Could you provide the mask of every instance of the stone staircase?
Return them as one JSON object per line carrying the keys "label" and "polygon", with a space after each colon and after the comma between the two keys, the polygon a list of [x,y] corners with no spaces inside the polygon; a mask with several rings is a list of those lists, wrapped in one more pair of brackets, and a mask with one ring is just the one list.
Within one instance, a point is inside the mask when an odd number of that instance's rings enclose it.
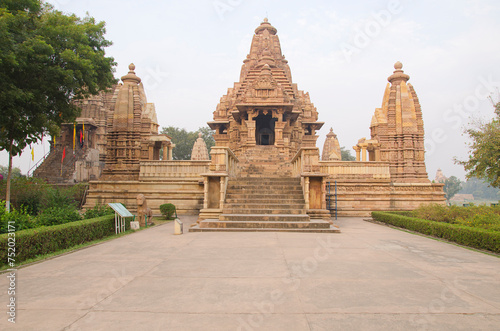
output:
{"label": "stone staircase", "polygon": [[[256,178],[252,176],[229,180],[223,212],[218,219],[210,219],[204,220],[189,230],[194,232],[209,231],[276,231],[299,232],[340,232],[338,228],[323,220],[311,220],[305,209],[305,202],[299,178],[273,176]],[[277,175],[274,171],[274,167],[272,174]],[[267,171],[267,176],[271,173]]]}
{"label": "stone staircase", "polygon": [[75,171],[75,164],[78,158],[82,158],[85,153],[81,150],[77,150],[75,155],[71,149],[66,148],[66,155],[63,162],[62,173],[61,172],[61,161],[63,153],[63,150],[59,148],[51,151],[47,157],[33,173],[33,177],[44,178],[48,183],[57,184],[71,182]]}
{"label": "stone staircase", "polygon": [[246,150],[238,155],[239,163],[239,173],[241,177],[253,177],[257,178],[266,177],[292,177],[292,167],[286,155],[281,154],[278,148],[274,146],[255,146]]}

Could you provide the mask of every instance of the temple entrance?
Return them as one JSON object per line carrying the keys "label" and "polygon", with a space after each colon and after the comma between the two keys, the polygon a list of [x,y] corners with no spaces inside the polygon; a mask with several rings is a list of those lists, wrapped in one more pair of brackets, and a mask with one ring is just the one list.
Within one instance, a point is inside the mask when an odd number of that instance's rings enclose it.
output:
{"label": "temple entrance", "polygon": [[256,122],[256,145],[274,145],[275,141],[275,123],[277,119],[273,118],[270,112],[266,115],[260,114],[255,118]]}

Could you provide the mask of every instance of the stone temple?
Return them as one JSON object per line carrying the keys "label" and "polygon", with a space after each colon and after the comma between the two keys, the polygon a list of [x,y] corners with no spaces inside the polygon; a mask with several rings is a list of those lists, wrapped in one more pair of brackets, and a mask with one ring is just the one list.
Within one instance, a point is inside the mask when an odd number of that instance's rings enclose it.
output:
{"label": "stone temple", "polygon": [[[94,158],[101,167],[83,180],[91,180],[86,206],[90,207],[97,203],[121,201],[134,211],[136,194],[143,193],[155,214],[159,214],[159,205],[169,202],[176,205],[178,214],[199,214],[199,222],[190,231],[276,230],[322,232],[334,232],[339,230],[330,223],[329,196],[336,187],[338,214],[342,216],[364,216],[375,210],[410,210],[426,203],[445,203],[442,183],[430,183],[425,167],[424,134],[421,106],[408,75],[403,72],[401,63],[396,62],[394,74],[390,75],[380,108],[376,108],[370,125],[371,139],[361,138],[355,147],[357,161],[342,161],[339,141],[332,129],[327,136],[321,157],[316,142],[323,123],[307,92],[300,90],[292,80],[291,69],[282,52],[277,30],[265,19],[255,30],[248,55],[243,62],[239,79],[220,100],[208,125],[214,130],[215,146],[211,148],[210,159],[200,136],[193,149],[193,158],[185,161],[171,160],[171,151],[175,146],[170,137],[159,134],[154,105],[147,103],[144,89],[131,64],[129,73],[122,78],[123,83],[99,97],[82,102],[82,117],[76,120],[95,132],[92,138],[96,150]],[[67,125],[50,153],[60,153],[70,140],[67,133],[74,125]],[[73,174],[61,180],[76,181],[77,166],[69,167]],[[86,103],[97,104],[100,112],[89,114]],[[75,160],[84,157],[88,152],[75,153]]]}

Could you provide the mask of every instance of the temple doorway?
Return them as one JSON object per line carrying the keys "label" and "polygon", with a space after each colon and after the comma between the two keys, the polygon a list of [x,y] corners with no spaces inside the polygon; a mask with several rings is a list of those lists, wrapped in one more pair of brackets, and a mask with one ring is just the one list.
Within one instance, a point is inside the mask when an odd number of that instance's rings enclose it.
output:
{"label": "temple doorway", "polygon": [[274,145],[275,139],[275,123],[277,119],[272,118],[271,112],[266,115],[260,114],[256,117],[256,145]]}

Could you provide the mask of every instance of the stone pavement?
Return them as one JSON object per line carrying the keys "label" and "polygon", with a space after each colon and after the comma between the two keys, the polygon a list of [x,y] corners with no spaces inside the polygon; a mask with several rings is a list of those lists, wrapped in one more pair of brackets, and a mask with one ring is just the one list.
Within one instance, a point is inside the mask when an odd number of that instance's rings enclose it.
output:
{"label": "stone pavement", "polygon": [[[500,325],[500,258],[354,218],[344,218],[337,222],[343,232],[338,234],[292,233],[186,233],[180,236],[173,235],[173,223],[158,226],[18,270],[17,277],[17,324],[7,323],[7,274],[0,275],[0,300],[2,308],[0,330],[288,330],[498,330]],[[194,221],[194,217],[183,217],[185,224]]]}

